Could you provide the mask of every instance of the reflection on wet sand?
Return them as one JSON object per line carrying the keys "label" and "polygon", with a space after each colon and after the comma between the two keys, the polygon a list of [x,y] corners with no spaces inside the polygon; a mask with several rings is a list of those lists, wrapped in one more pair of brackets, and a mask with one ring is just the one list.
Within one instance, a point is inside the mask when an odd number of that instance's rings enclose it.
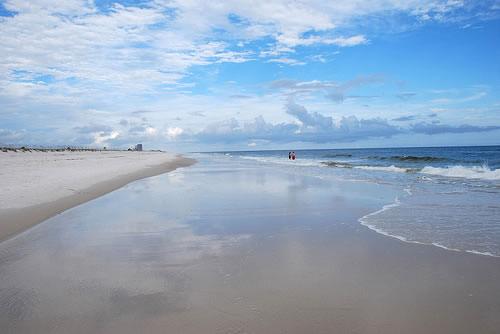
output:
{"label": "reflection on wet sand", "polygon": [[261,333],[347,332],[372,333],[431,332],[439,328],[441,332],[465,333],[472,330],[492,334],[499,324],[496,315],[500,314],[498,260],[451,253],[423,246],[405,244],[379,236],[356,223],[357,218],[393,200],[395,190],[383,185],[335,182],[272,170],[225,166],[215,161],[203,161],[196,166],[134,183],[120,190],[63,213],[0,245],[0,328],[7,333]]}

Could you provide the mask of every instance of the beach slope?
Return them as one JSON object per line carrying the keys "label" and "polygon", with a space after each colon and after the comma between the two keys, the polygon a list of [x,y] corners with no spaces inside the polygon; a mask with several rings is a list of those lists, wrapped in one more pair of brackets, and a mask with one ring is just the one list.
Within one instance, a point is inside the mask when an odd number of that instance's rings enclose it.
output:
{"label": "beach slope", "polygon": [[195,161],[172,153],[158,152],[103,151],[97,152],[83,151],[43,152],[0,152],[0,176],[1,180],[0,195],[0,240],[3,240],[65,210],[117,189],[135,180],[161,174],[182,167],[191,165]]}

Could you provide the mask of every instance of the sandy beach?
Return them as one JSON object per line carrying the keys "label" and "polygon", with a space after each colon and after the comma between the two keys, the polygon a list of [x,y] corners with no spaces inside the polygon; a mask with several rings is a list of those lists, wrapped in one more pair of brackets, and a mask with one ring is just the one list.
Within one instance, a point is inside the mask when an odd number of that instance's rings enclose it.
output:
{"label": "sandy beach", "polygon": [[22,231],[52,216],[65,210],[117,189],[135,180],[156,175],[170,171],[179,167],[191,165],[194,161],[174,154],[161,152],[98,151],[98,152],[72,151],[54,152],[20,151],[18,152],[0,152],[0,176],[2,183],[0,190],[0,240],[5,239]]}
{"label": "sandy beach", "polygon": [[391,201],[395,191],[390,185],[323,179],[275,168],[196,157],[198,163],[186,168],[138,181],[51,218],[21,234],[0,243],[0,327],[6,333],[287,333],[472,333],[495,334],[500,326],[500,263],[498,258],[451,251],[432,246],[407,243],[381,235],[361,225],[358,219]]}
{"label": "sandy beach", "polygon": [[273,0],[250,1],[152,0],[0,1],[0,334],[500,334],[500,0],[367,0],[363,1]]}

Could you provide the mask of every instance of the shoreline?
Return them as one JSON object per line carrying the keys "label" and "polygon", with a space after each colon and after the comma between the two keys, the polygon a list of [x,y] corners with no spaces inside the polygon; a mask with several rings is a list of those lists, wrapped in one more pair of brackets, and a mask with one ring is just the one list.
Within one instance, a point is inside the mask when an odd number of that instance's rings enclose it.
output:
{"label": "shoreline", "polygon": [[[40,203],[18,207],[0,207],[0,242],[9,239],[46,220],[69,209],[104,195],[120,188],[134,181],[166,173],[182,167],[187,167],[195,163],[196,160],[178,155],[165,154],[166,161],[164,158],[161,163],[152,165],[145,165],[138,169],[119,175],[109,175],[107,179],[101,180],[89,186],[75,189],[73,193],[62,196],[55,199]],[[94,168],[103,168],[100,164]],[[54,169],[53,173],[59,172]],[[100,154],[95,152],[89,154]]]}
{"label": "shoreline", "polygon": [[217,332],[292,333],[318,332],[359,333],[498,333],[500,304],[500,274],[499,259],[398,241],[375,232],[357,221],[393,198],[394,187],[372,183],[355,183],[338,180],[319,180],[315,177],[256,165],[245,168],[224,160],[198,158],[197,165],[177,171],[175,178],[167,174],[137,182],[58,215],[0,245],[0,315],[0,322],[8,333],[84,333],[95,332],[112,334],[180,332],[184,333]]}
{"label": "shoreline", "polygon": [[396,206],[401,205],[397,197],[393,203],[386,204],[380,209],[373,212],[367,214],[356,220],[363,226],[379,235],[389,238],[394,239],[407,244],[415,244],[436,247],[446,251],[471,254],[490,257],[496,258],[500,258],[500,256],[493,254],[489,252],[483,252],[471,249],[472,250],[465,250],[448,247],[440,244],[436,242],[423,242],[414,240],[410,240],[403,236],[392,234],[367,222],[366,218],[377,214]]}

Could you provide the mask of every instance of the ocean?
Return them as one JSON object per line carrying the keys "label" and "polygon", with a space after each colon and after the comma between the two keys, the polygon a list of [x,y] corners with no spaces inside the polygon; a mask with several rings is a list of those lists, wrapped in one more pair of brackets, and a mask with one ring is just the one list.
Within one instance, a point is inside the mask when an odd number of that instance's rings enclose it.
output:
{"label": "ocean", "polygon": [[297,158],[294,162],[288,159],[289,150],[216,152],[206,153],[213,158],[229,160],[233,165],[241,164],[245,166],[276,168],[286,172],[304,174],[325,180],[338,179],[356,182],[387,184],[397,189],[394,194],[394,199],[378,210],[359,218],[359,223],[379,233],[407,242],[427,244],[455,251],[460,251],[491,256],[500,256],[500,146],[478,147],[383,148],[371,149],[341,149],[295,150]]}

